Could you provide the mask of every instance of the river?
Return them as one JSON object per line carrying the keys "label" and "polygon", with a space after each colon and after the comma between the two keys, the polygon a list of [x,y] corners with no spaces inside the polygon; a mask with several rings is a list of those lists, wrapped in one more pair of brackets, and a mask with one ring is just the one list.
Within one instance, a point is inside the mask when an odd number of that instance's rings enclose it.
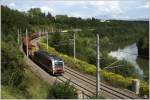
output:
{"label": "river", "polygon": [[149,64],[148,60],[141,58],[138,57],[138,49],[136,43],[133,44],[125,47],[126,48],[120,49],[120,48],[116,51],[111,51],[109,54],[109,55],[118,59],[119,60],[125,60],[130,63],[134,66],[136,71],[137,71],[138,75],[139,78],[142,79],[146,77],[146,79],[148,79],[148,75],[149,71],[148,73],[149,68]]}

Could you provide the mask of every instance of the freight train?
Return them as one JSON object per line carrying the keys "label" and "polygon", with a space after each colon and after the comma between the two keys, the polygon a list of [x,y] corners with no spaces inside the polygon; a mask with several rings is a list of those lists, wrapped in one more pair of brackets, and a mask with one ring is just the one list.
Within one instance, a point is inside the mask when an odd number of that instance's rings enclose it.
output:
{"label": "freight train", "polygon": [[42,67],[46,69],[46,70],[54,75],[58,74],[60,75],[64,73],[64,64],[63,60],[62,60],[56,56],[55,55],[51,55],[44,51],[40,50],[37,51],[35,46],[33,44],[32,46],[31,40],[32,40],[42,35],[37,34],[39,33],[33,33],[35,34],[30,34],[29,37],[23,37],[22,39],[23,49],[26,54],[27,50],[27,46],[28,44],[28,49],[29,57],[37,63]]}

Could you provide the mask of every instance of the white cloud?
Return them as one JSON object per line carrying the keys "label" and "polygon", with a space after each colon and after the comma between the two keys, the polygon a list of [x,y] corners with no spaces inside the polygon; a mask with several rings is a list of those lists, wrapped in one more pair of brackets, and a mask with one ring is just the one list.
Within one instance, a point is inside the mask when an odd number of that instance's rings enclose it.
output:
{"label": "white cloud", "polygon": [[[105,13],[114,14],[118,14],[122,13],[122,12],[119,1],[55,1],[57,2],[52,1],[51,3],[55,5],[60,5],[60,6],[62,5],[67,8],[68,7],[75,6],[76,4],[76,8],[73,9],[79,8],[83,8],[79,10],[81,11],[76,11],[80,14],[81,12],[85,14],[86,10],[90,10],[89,11],[89,13],[86,14],[90,15],[88,14],[90,13],[91,15],[95,16],[99,14],[107,14]],[[91,7],[96,8],[90,12],[91,8],[87,8],[90,7],[93,6]],[[70,12],[71,14],[75,12]],[[76,14],[77,16],[77,13]]]}
{"label": "white cloud", "polygon": [[101,6],[105,5],[105,1],[87,1],[87,4],[96,5]]}
{"label": "white cloud", "polygon": [[57,3],[61,4],[70,5],[84,5],[86,1],[58,1]]}
{"label": "white cloud", "polygon": [[15,3],[11,3],[7,6],[11,7],[15,7],[16,6]]}
{"label": "white cloud", "polygon": [[45,6],[41,6],[43,7],[40,7],[42,12],[48,13],[49,12],[54,14],[54,10],[52,8]]}
{"label": "white cloud", "polygon": [[138,7],[136,8],[149,8],[149,2],[145,3],[145,4]]}
{"label": "white cloud", "polygon": [[117,16],[123,12],[120,6],[120,2],[118,1],[96,1],[92,2],[94,1],[90,1],[86,2],[87,5],[91,5],[95,7],[95,11],[91,13],[93,16],[102,15],[109,15],[114,17]]}
{"label": "white cloud", "polygon": [[122,13],[122,12],[119,1],[110,1],[107,3],[106,1],[106,6],[108,3],[109,8],[112,13],[118,14]]}
{"label": "white cloud", "polygon": [[35,6],[31,6],[31,8],[38,8]]}
{"label": "white cloud", "polygon": [[129,16],[124,16],[126,15],[122,16],[124,15],[112,15],[111,17],[114,19],[119,19],[128,20],[129,18]]}

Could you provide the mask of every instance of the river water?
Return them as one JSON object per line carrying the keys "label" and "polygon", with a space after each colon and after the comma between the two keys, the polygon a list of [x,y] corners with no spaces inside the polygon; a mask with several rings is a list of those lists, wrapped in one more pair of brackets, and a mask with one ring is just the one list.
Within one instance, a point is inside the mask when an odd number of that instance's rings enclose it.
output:
{"label": "river water", "polygon": [[139,60],[138,55],[138,49],[136,43],[133,44],[125,47],[126,48],[120,49],[120,48],[116,51],[111,51],[109,54],[109,55],[118,59],[119,60],[125,60],[130,63],[134,66],[138,74],[138,77],[141,79],[143,79],[144,73],[143,68],[142,70],[142,66],[141,68],[139,64],[137,61],[138,58]]}

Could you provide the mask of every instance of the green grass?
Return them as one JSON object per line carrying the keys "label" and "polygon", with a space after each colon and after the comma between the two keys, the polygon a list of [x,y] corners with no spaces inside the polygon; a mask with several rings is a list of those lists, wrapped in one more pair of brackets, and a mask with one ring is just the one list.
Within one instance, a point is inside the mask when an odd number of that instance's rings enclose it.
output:
{"label": "green grass", "polygon": [[24,81],[28,81],[27,85],[27,89],[26,87],[28,93],[26,94],[28,95],[24,95],[21,90],[16,89],[18,88],[13,88],[9,86],[2,86],[1,93],[2,98],[5,99],[21,99],[25,98],[40,99],[46,99],[48,94],[49,87],[50,87],[47,83],[43,81],[33,73],[30,69],[26,68],[25,69],[25,74],[26,76]]}
{"label": "green grass", "polygon": [[28,69],[26,69],[25,72],[27,76],[26,76],[29,81],[27,90],[29,94],[30,96],[31,94],[31,98],[38,99],[46,99],[48,94],[47,95],[50,86],[45,82],[37,76],[34,74],[33,73],[33,72]]}
{"label": "green grass", "polygon": [[17,91],[16,88],[12,88],[7,86],[3,86],[2,84],[1,89],[1,98],[4,99],[19,99],[23,98],[21,99],[26,98],[22,95],[24,94],[19,93],[18,89]]}

